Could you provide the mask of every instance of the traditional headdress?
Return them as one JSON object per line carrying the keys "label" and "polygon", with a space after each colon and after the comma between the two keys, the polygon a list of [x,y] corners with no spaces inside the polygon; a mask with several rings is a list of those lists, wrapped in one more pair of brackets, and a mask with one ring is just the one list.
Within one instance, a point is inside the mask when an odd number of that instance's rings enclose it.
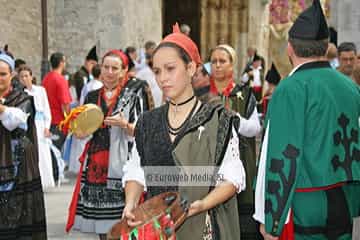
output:
{"label": "traditional headdress", "polygon": [[2,61],[6,63],[10,66],[11,71],[14,71],[15,67],[15,62],[13,58],[7,54],[3,52],[0,52],[0,61]]}
{"label": "traditional headdress", "polygon": [[86,57],[86,60],[93,60],[97,62],[98,62],[98,58],[96,50],[96,46],[92,46],[94,47],[91,49]]}
{"label": "traditional headdress", "polygon": [[129,63],[129,60],[125,53],[120,50],[114,49],[109,51],[104,55],[103,59],[103,61],[105,57],[110,55],[113,54],[120,57],[120,58],[122,62],[124,67],[128,67]]}
{"label": "traditional headdress", "polygon": [[173,33],[170,34],[165,37],[161,42],[162,43],[168,42],[173,43],[182,48],[198,66],[202,63],[200,55],[198,49],[196,45],[188,36],[184,34],[180,31],[178,23],[176,23],[173,27]]}
{"label": "traditional headdress", "polygon": [[306,40],[321,40],[329,38],[329,31],[327,23],[319,0],[314,0],[312,6],[307,9],[300,14],[289,31],[289,37],[292,38]]}

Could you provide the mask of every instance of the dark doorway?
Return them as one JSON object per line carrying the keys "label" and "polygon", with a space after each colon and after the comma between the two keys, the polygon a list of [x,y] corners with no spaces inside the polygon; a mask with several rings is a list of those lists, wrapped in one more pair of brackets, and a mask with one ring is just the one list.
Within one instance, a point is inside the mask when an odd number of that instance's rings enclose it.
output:
{"label": "dark doorway", "polygon": [[190,36],[193,41],[200,47],[200,15],[201,17],[200,8],[200,0],[163,0],[163,37],[172,32],[172,27],[175,22],[179,22],[179,25],[184,24],[189,25],[191,29]]}

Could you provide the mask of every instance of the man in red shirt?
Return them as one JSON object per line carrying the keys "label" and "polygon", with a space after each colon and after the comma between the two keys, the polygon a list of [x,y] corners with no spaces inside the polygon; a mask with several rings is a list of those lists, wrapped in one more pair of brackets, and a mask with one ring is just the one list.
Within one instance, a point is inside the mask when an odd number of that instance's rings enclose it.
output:
{"label": "man in red shirt", "polygon": [[[59,130],[58,126],[61,121],[64,120],[64,113],[69,113],[71,100],[68,83],[62,75],[62,73],[65,69],[66,62],[65,57],[62,53],[57,52],[52,54],[50,58],[50,62],[52,69],[44,78],[42,83],[47,93],[50,108],[51,112],[51,123],[50,132],[52,133],[52,137],[54,145],[61,151],[66,136]],[[54,168],[54,172],[55,182],[58,178],[58,173],[56,168]],[[53,165],[56,164],[57,165],[53,157]]]}

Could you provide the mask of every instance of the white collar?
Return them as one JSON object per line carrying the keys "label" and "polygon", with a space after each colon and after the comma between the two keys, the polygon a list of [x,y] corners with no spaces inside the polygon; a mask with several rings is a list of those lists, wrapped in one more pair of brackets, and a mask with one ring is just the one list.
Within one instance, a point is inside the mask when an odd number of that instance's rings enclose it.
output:
{"label": "white collar", "polygon": [[31,90],[30,90],[26,88],[24,88],[24,92],[29,93],[33,93],[34,92],[34,88],[33,85]]}
{"label": "white collar", "polygon": [[300,67],[308,63],[312,62],[314,61],[308,61],[303,63],[302,63],[292,69],[292,70],[288,75],[288,76],[292,76]]}

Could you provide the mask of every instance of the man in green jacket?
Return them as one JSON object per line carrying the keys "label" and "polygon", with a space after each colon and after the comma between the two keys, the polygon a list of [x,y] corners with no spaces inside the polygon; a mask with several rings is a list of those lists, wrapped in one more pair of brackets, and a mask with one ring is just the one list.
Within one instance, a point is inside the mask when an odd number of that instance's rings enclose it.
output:
{"label": "man in green jacket", "polygon": [[266,129],[260,159],[256,189],[255,213],[254,218],[261,223],[260,230],[266,240],[281,239],[294,239],[298,240],[313,239],[351,239],[353,218],[360,215],[360,136],[359,132],[360,116],[360,92],[354,83],[344,75],[332,69],[328,61],[324,61],[324,56],[327,50],[329,33],[328,28],[319,0],[314,0],[313,5],[302,13],[295,22],[289,32],[289,42],[287,50],[289,57],[294,69],[279,85],[275,91],[271,100],[265,124]]}

